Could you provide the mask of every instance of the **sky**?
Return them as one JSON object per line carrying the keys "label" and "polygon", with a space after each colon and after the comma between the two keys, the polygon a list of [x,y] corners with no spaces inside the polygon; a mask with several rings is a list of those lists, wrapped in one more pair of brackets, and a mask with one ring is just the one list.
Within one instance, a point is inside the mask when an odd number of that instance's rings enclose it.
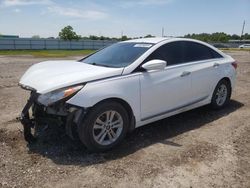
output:
{"label": "sky", "polygon": [[84,36],[92,35],[114,37],[119,37],[123,34],[129,37],[138,37],[150,34],[156,36],[161,36],[163,27],[165,36],[182,36],[189,33],[200,33],[225,32],[229,34],[241,34],[242,27],[244,19],[246,21],[245,32],[250,34],[250,0],[134,0],[46,0],[0,0],[0,34],[18,35],[21,37],[30,37],[37,34],[41,37],[57,37],[59,32],[64,26],[71,25],[78,34]]}

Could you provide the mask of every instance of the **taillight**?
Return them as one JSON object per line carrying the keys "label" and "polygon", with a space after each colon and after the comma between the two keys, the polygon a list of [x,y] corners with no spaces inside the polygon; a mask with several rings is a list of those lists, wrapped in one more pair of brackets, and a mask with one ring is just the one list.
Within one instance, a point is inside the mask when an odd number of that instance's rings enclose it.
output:
{"label": "taillight", "polygon": [[236,69],[237,69],[237,65],[238,66],[236,61],[232,63],[232,66]]}

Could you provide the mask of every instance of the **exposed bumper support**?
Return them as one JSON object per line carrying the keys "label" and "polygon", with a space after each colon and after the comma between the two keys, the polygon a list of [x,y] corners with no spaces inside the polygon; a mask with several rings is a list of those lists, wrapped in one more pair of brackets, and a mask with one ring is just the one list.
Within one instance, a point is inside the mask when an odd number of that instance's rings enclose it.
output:
{"label": "exposed bumper support", "polygon": [[86,112],[87,114],[87,110],[83,108],[76,107],[71,113],[70,112],[67,118],[65,129],[66,130],[66,134],[73,140],[77,139],[78,137],[78,131],[77,133],[78,128],[83,120],[83,117],[84,119]]}
{"label": "exposed bumper support", "polygon": [[[37,107],[35,102],[37,99],[39,95],[35,92],[31,92],[30,98],[28,100],[21,113],[21,115],[20,120],[23,126],[23,131],[25,140],[29,143],[36,141],[36,137],[32,132],[32,128],[36,128],[35,127],[38,122],[39,118],[45,119],[49,117],[50,115],[57,120],[59,120],[55,117],[59,117],[61,123],[62,121],[60,117],[66,117],[66,122],[62,122],[66,124],[65,125],[66,134],[69,136],[73,139],[76,139],[78,136],[77,129],[79,125],[82,121],[87,111],[87,109],[76,107],[78,106],[69,106],[71,105],[65,106],[60,105],[56,107],[63,108],[65,108],[65,114],[60,113],[56,114],[56,111],[53,111],[53,108],[49,111],[54,113],[48,113],[44,111],[45,114],[42,114],[42,118],[40,112],[37,117]],[[30,109],[35,103],[34,109],[32,109],[32,115],[35,117],[31,118],[30,115]],[[57,108],[54,110],[58,110]]]}
{"label": "exposed bumper support", "polygon": [[23,126],[24,130],[24,137],[27,142],[30,143],[34,142],[36,140],[34,136],[33,136],[31,132],[31,128],[34,127],[34,123],[30,118],[29,114],[29,110],[38,96],[38,94],[34,92],[32,92],[30,97],[27,102],[21,113],[21,116],[20,120]]}

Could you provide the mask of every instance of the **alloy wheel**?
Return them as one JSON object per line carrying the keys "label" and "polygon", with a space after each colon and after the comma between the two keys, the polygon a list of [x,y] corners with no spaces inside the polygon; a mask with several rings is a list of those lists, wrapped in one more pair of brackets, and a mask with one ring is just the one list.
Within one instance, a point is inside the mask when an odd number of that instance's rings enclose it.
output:
{"label": "alloy wheel", "polygon": [[111,110],[109,111],[107,111],[98,116],[94,124],[93,129],[93,135],[94,139],[98,144],[103,145],[109,145],[113,143],[118,139],[122,132],[123,128],[123,121],[122,117],[117,111]]}
{"label": "alloy wheel", "polygon": [[225,102],[227,98],[227,91],[228,93],[227,88],[227,86],[223,84],[221,84],[218,88],[217,92],[216,93],[216,102],[218,106],[222,106]]}

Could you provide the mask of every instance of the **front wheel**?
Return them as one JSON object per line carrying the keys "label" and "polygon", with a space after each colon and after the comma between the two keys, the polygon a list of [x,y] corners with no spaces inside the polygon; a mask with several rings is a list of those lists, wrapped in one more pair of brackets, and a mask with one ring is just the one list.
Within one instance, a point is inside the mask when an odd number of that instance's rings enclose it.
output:
{"label": "front wheel", "polygon": [[95,152],[108,150],[119,144],[121,140],[125,137],[128,129],[129,119],[127,112],[122,105],[116,102],[112,101],[108,101],[95,105],[86,116],[83,122],[79,125],[78,130],[79,136],[81,140],[88,149]]}
{"label": "front wheel", "polygon": [[231,96],[231,86],[229,82],[230,81],[225,80],[221,80],[217,85],[213,93],[211,104],[212,108],[217,109],[223,108],[229,101]]}

